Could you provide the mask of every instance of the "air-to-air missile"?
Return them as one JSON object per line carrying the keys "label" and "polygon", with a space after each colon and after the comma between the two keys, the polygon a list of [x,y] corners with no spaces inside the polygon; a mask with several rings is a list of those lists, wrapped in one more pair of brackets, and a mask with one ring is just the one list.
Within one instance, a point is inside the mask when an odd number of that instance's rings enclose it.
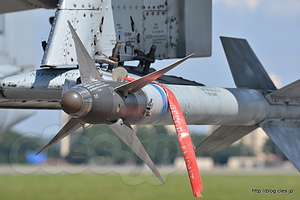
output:
{"label": "air-to-air missile", "polygon": [[62,109],[72,117],[59,132],[41,151],[57,142],[85,124],[106,124],[144,161],[160,180],[164,182],[130,125],[167,125],[174,124],[182,150],[192,187],[195,196],[201,196],[202,185],[198,168],[195,159],[195,153],[186,125],[221,125],[218,129],[196,148],[196,151],[218,151],[230,145],[260,126],[277,145],[298,170],[300,169],[300,137],[299,132],[300,128],[300,80],[278,90],[273,83],[245,39],[221,37],[222,44],[237,88],[207,87],[201,84],[195,85],[161,84],[158,78],[193,55],[188,56],[167,67],[141,77],[125,73],[118,78],[126,81],[122,82],[112,81],[112,73],[95,68],[94,61],[87,52],[71,24],[68,23],[75,43],[79,69],[42,69],[6,78],[1,82],[0,107],[9,108]]}

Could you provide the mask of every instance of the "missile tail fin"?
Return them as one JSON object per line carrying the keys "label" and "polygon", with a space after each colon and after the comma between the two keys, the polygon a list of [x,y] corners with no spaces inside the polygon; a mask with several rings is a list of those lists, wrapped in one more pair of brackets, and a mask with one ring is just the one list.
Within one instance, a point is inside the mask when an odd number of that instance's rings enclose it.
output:
{"label": "missile tail fin", "polygon": [[274,84],[258,59],[248,43],[245,39],[241,39],[225,37],[221,37],[221,41],[223,46],[230,69],[236,85],[239,88],[262,89],[263,90],[277,90]]}
{"label": "missile tail fin", "polygon": [[272,98],[280,97],[283,98],[300,98],[300,79],[284,87],[273,92],[266,96],[268,96]]}
{"label": "missile tail fin", "polygon": [[287,120],[283,121],[278,119],[268,119],[263,121],[260,125],[262,128],[271,139],[279,148],[298,170],[299,172],[300,170],[300,133],[299,135],[300,129],[300,125],[298,121],[294,120]]}
{"label": "missile tail fin", "polygon": [[257,128],[257,126],[221,126],[208,137],[197,147],[196,151],[219,151],[229,146],[236,141],[240,139]]}

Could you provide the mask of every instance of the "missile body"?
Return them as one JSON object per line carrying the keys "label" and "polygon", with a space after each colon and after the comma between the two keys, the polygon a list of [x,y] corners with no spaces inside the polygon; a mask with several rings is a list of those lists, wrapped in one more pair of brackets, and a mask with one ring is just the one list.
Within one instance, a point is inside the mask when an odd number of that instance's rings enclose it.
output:
{"label": "missile body", "polygon": [[[300,106],[274,105],[270,105],[265,97],[264,92],[251,89],[227,89],[214,87],[196,86],[166,85],[176,96],[179,102],[187,123],[191,125],[210,124],[233,126],[240,126],[238,125],[250,126],[255,125],[267,118],[288,119],[300,118]],[[97,87],[101,88],[101,86],[94,86],[91,92],[85,85],[86,92],[90,93],[92,105],[90,111],[86,111],[86,117],[81,118],[87,121],[93,121],[93,123],[105,123],[121,118],[127,121],[131,124],[141,125],[154,124],[158,125],[173,124],[167,99],[166,94],[160,86],[154,84],[150,84],[136,93],[132,93],[125,97],[112,89],[106,91],[97,89]],[[108,81],[106,84],[110,84]],[[78,87],[82,87],[80,84]]]}
{"label": "missile body", "polygon": [[[240,88],[230,89],[215,87],[178,85],[166,85],[177,97],[188,125],[203,125],[207,124],[226,125],[244,125],[249,126],[257,124],[267,118],[288,119],[300,118],[300,107],[286,104],[282,105],[271,105],[265,97],[267,93],[266,91]],[[97,81],[83,84],[79,84],[70,90],[75,90],[80,96],[79,101],[83,101],[78,110],[71,115],[76,118],[81,116],[84,122],[100,124],[110,122],[121,118],[127,121],[131,124],[141,125],[152,124],[162,125],[169,124],[173,124],[171,117],[166,95],[164,91],[159,85],[153,84],[149,84],[137,92],[131,93],[126,97],[119,92],[114,90],[115,87],[125,83],[114,82],[110,81],[102,82]],[[22,80],[19,75],[2,80],[2,93],[3,97],[0,101],[4,101],[11,100],[5,104],[9,107],[18,103],[25,107],[32,98],[36,102],[30,105],[30,108],[39,108],[39,104],[36,100],[43,102],[49,102],[44,105],[43,109],[60,109],[60,103],[62,95],[63,82],[66,76],[76,81],[78,74],[77,70],[61,70],[61,74],[55,69],[56,74],[48,75],[43,74],[43,70],[38,70],[24,75]],[[42,82],[37,81],[37,76],[41,76]],[[108,74],[104,74],[106,80],[110,78]]]}

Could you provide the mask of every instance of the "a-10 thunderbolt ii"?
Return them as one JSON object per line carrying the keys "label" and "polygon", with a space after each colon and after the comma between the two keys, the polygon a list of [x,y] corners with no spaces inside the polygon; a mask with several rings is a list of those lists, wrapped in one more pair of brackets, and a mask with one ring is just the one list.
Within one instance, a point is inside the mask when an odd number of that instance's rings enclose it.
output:
{"label": "a-10 thunderbolt ii", "polygon": [[[61,108],[72,117],[70,120],[44,149],[57,142],[86,123],[91,124],[106,124],[128,145],[141,157],[159,178],[163,182],[158,172],[131,128],[130,124],[142,125],[149,124],[174,124],[179,138],[189,135],[184,128],[184,124],[217,124],[221,126],[201,144],[197,147],[197,151],[214,151],[221,150],[257,128],[261,127],[277,145],[295,166],[300,170],[299,155],[299,120],[300,116],[299,93],[299,81],[277,90],[251,49],[246,40],[233,38],[221,37],[222,42],[237,88],[225,88],[187,85],[160,84],[152,81],[158,79],[166,72],[191,56],[189,56],[167,67],[139,78],[133,75],[136,79],[128,83],[107,81],[104,79],[111,76],[110,72],[97,70],[92,60],[87,53],[69,22],[75,42],[79,60],[79,73],[77,69],[61,70],[54,78],[57,85],[51,85],[38,91],[33,90],[34,82],[38,77],[38,73],[48,73],[43,70],[6,78],[1,82],[1,107],[16,107],[21,108],[23,104],[31,108],[41,108],[38,104],[44,102],[42,105],[44,109],[57,109]],[[65,79],[68,73],[75,74],[80,80]],[[190,150],[194,155],[194,150],[183,145],[183,156]],[[194,169],[188,167],[189,176],[194,178]],[[195,196],[199,196],[201,188],[195,188],[194,192]],[[175,98],[179,102],[171,104],[168,98]],[[189,167],[192,160],[186,156],[185,161]],[[52,70],[47,70],[50,74],[55,72]],[[29,96],[23,95],[28,92]]]}
{"label": "a-10 thunderbolt ii", "polygon": [[[108,63],[109,67],[105,70],[95,67],[95,63],[86,47],[96,45],[97,39],[87,46],[76,33],[82,31],[79,25],[76,30],[72,27],[77,24],[79,20],[61,21],[65,18],[61,14],[59,23],[67,25],[74,41],[68,48],[73,48],[78,62],[78,69],[42,69],[6,78],[1,82],[0,107],[9,108],[62,109],[72,117],[57,134],[41,151],[55,143],[85,124],[107,124],[149,167],[162,183],[165,183],[132,129],[130,125],[161,124],[174,124],[185,162],[194,195],[199,197],[202,190],[202,185],[198,168],[196,163],[194,149],[186,124],[205,124],[222,125],[201,144],[196,147],[196,151],[217,151],[223,149],[260,126],[283,152],[299,171],[300,167],[299,144],[300,97],[299,92],[299,80],[278,90],[273,83],[245,39],[220,37],[237,88],[207,87],[201,84],[166,76],[165,73],[192,56],[188,56],[163,69],[149,73],[149,65],[153,60],[155,45],[147,55],[138,51],[134,52],[136,57],[140,58],[143,69],[127,74],[126,69],[132,72],[132,67],[114,68],[115,62],[114,58],[122,56],[120,52],[120,46],[117,42],[110,59],[101,54],[96,56],[99,62]],[[48,46],[44,51],[53,51],[55,39],[48,41]],[[135,17],[130,16],[131,28],[135,31]],[[69,51],[62,47],[62,55],[68,58]],[[165,4],[156,8],[161,9],[157,15],[162,14]],[[136,33],[135,40],[140,41],[140,33]],[[153,13],[145,11],[145,18]],[[130,51],[130,44],[126,42],[127,50]],[[157,25],[158,34],[163,30]],[[46,56],[44,62],[52,61]],[[100,20],[100,31],[104,20]],[[74,62],[72,56],[67,62]],[[122,48],[123,53],[126,53],[126,48]],[[161,39],[157,39],[158,45]],[[119,35],[119,39],[124,36]]]}

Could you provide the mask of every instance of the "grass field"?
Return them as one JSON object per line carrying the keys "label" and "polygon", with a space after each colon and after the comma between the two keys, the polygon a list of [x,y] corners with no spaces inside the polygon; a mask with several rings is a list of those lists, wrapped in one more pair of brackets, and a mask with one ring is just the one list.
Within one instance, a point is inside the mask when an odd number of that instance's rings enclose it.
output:
{"label": "grass field", "polygon": [[[175,174],[167,176],[165,185],[158,184],[152,175],[144,175],[138,176],[135,185],[130,184],[125,177],[118,175],[77,174],[79,175],[0,175],[0,198],[4,200],[16,199],[31,200],[35,199],[50,200],[74,200],[103,199],[107,200],[114,199],[130,200],[139,199],[147,200],[168,199],[174,200],[191,199],[196,199],[192,195],[188,178],[185,174]],[[228,174],[203,174],[202,179],[204,184],[203,199],[270,199],[274,200],[279,199],[300,199],[300,180],[298,175],[268,175],[240,174],[236,175]],[[275,189],[276,194],[268,193],[262,189]],[[282,192],[286,189],[289,193],[291,188],[294,192],[290,194],[277,193]],[[251,189],[261,189],[261,194],[255,193]],[[145,183],[137,184],[139,181]]]}

